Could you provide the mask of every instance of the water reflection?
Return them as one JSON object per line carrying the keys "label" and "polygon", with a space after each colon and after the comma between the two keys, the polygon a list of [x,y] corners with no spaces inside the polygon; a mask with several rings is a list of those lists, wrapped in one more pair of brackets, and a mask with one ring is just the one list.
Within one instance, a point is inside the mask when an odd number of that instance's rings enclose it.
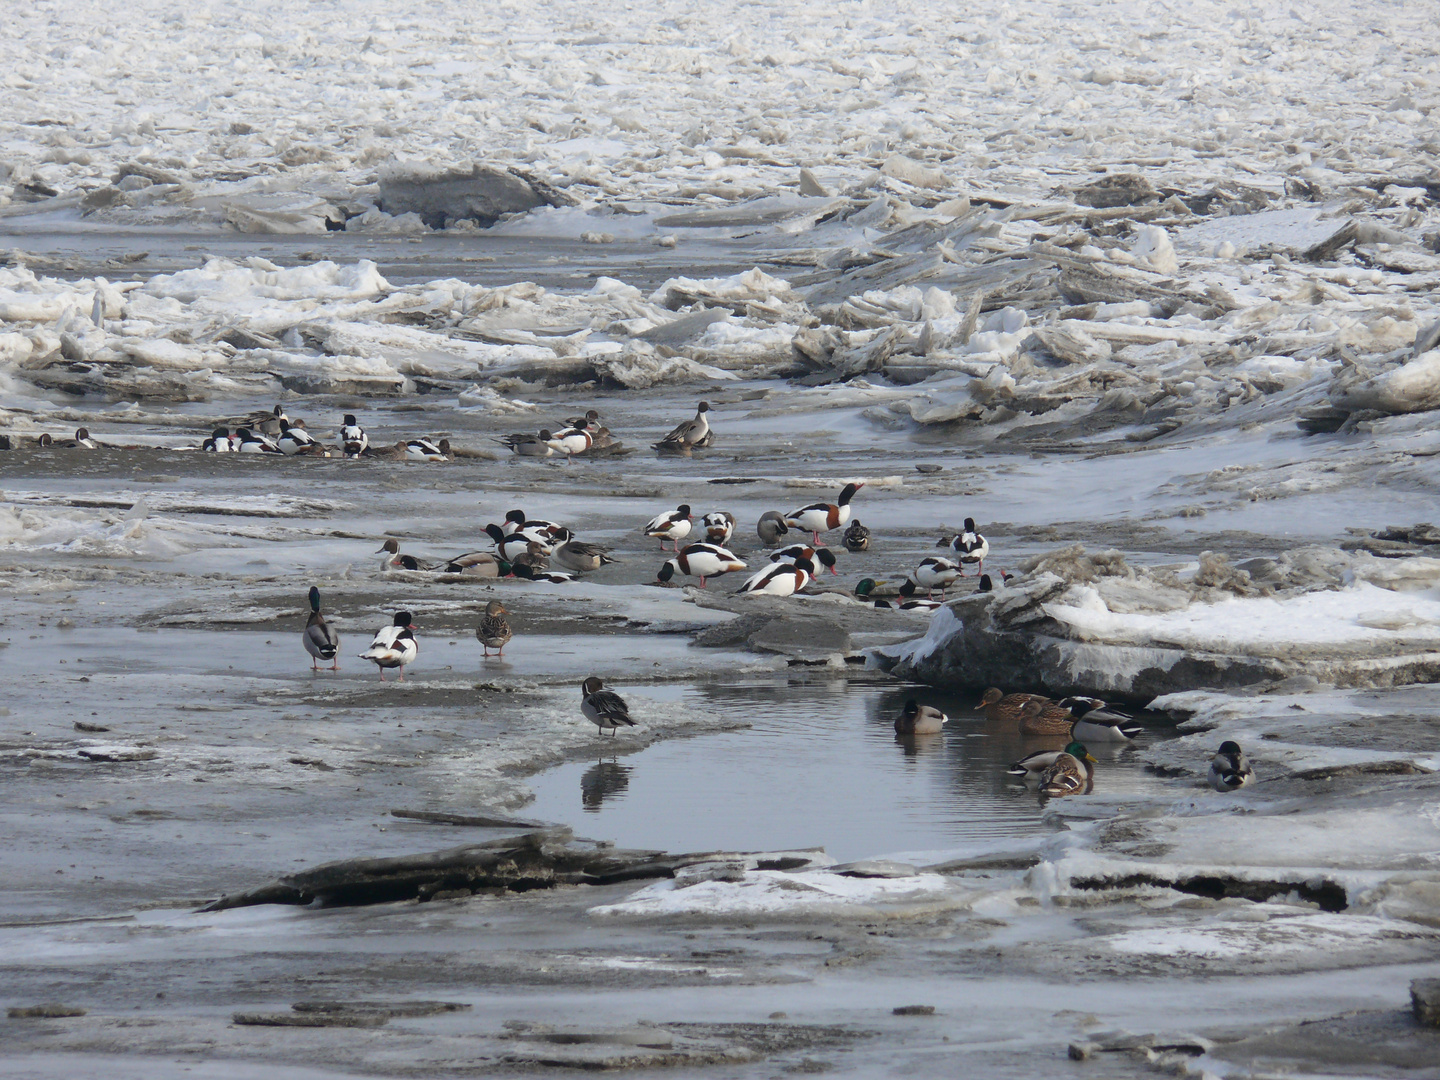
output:
{"label": "water reflection", "polygon": [[631,767],[612,761],[601,760],[587,769],[580,778],[581,800],[584,811],[598,814],[604,801],[608,798],[621,795],[628,790]]}

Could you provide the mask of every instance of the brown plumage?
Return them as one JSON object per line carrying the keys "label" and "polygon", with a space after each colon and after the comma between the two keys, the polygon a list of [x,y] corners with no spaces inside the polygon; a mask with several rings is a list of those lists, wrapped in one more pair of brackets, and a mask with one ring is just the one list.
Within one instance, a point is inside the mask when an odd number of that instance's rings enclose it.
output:
{"label": "brown plumage", "polygon": [[[992,687],[985,692],[979,707],[989,721],[1019,721],[1020,733],[1030,735],[1068,735],[1074,719],[1070,712],[1041,695],[1020,693],[1005,695],[997,688]],[[1028,716],[1024,715],[1027,704],[1033,702],[1038,706]]]}
{"label": "brown plumage", "polygon": [[476,636],[485,650],[484,656],[488,657],[492,648],[502,655],[504,646],[510,641],[513,635],[510,626],[504,617],[507,613],[500,601],[490,601],[476,631]]}

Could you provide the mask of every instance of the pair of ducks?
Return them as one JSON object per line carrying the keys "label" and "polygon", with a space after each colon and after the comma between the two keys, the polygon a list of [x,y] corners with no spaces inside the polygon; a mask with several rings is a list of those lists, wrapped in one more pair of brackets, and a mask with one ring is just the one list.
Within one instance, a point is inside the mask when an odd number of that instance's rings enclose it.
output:
{"label": "pair of ducks", "polygon": [[[385,681],[384,672],[389,669],[399,668],[399,680],[403,681],[404,667],[412,662],[419,653],[412,614],[402,611],[395,614],[391,624],[381,628],[365,653],[357,654],[378,664],[381,682]],[[319,670],[319,661],[326,660],[331,661],[331,670],[338,670],[339,635],[325,619],[321,611],[321,601],[318,586],[309,588],[310,615],[302,634],[303,646],[312,658],[312,670]]]}
{"label": "pair of ducks", "polygon": [[497,440],[519,456],[543,458],[558,453],[566,455],[568,461],[573,461],[574,456],[591,450],[613,446],[614,440],[608,428],[604,427],[598,411],[591,408],[584,416],[567,419],[564,427],[557,430],[549,428],[541,429],[538,434],[516,433],[505,436]]}
{"label": "pair of ducks", "polygon": [[937,542],[937,547],[950,547],[956,554],[956,559],[934,556],[925,558],[911,575],[911,580],[927,590],[927,597],[932,597],[935,590],[940,589],[942,603],[946,590],[959,579],[965,577],[965,568],[970,565],[977,566],[977,576],[984,578],[983,563],[989,551],[988,542],[977,532],[973,518],[966,518],[963,531],[953,537],[943,538]]}
{"label": "pair of ducks", "polygon": [[[55,438],[45,432],[34,438],[34,445],[41,448],[75,448],[96,449],[101,445],[91,437],[87,427],[80,427],[73,438]],[[10,440],[7,435],[4,449],[11,449]]]}

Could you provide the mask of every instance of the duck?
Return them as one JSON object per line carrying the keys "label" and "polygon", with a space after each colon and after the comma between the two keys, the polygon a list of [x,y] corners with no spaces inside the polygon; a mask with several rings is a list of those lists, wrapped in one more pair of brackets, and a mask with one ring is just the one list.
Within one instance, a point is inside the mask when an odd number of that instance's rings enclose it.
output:
{"label": "duck", "polygon": [[514,564],[521,555],[530,554],[531,544],[538,548],[540,554],[547,555],[551,553],[551,547],[534,539],[532,535],[525,535],[523,529],[506,536],[501,527],[492,523],[485,526],[485,533],[494,541],[499,558]]}
{"label": "duck", "polygon": [[814,579],[814,564],[808,559],[802,557],[791,561],[778,562],[747,579],[737,593],[765,594],[783,597],[792,595],[802,590]]}
{"label": "duck", "polygon": [[410,460],[437,463],[450,461],[451,449],[447,439],[442,439],[437,443],[422,437],[417,437],[404,443],[406,450],[406,457]]}
{"label": "duck", "polygon": [[883,597],[894,597],[898,595],[898,589],[886,582],[881,582],[867,576],[856,583],[853,595],[858,599],[871,600]]}
{"label": "duck", "polygon": [[728,544],[733,535],[735,526],[735,518],[729,511],[712,511],[702,516],[701,525],[705,532],[706,542],[722,545]]}
{"label": "duck", "polygon": [[361,456],[367,458],[390,461],[400,461],[409,459],[409,445],[405,440],[401,440],[392,445],[369,445]]}
{"label": "duck", "polygon": [[674,545],[674,550],[678,553],[679,549],[678,540],[690,535],[691,527],[691,507],[687,504],[680,504],[675,511],[660,514],[651,519],[644,527],[643,531],[646,536],[660,540],[662,552],[665,541],[670,540]]}
{"label": "duck", "polygon": [[1065,750],[1041,750],[1027,755],[1009,766],[1006,771],[1009,775],[1022,779],[1028,783],[1038,783],[1043,774]]}
{"label": "duck", "polygon": [[554,433],[549,441],[549,445],[556,451],[567,455],[567,461],[572,461],[575,455],[584,453],[593,447],[594,438],[586,426],[582,425],[564,429]]}
{"label": "duck", "polygon": [[542,429],[538,434],[516,433],[505,436],[497,441],[506,446],[519,456],[540,457],[550,457],[555,451],[551,444],[553,436],[549,429]]}
{"label": "duck", "polygon": [[1072,740],[1050,765],[1044,769],[1039,778],[1040,791],[1047,796],[1058,797],[1079,794],[1087,794],[1092,790],[1095,759],[1080,742]]}
{"label": "duck", "polygon": [[236,451],[242,453],[253,453],[282,454],[281,450],[269,439],[246,428],[239,428],[232,441]]}
{"label": "duck", "polygon": [[47,433],[43,433],[34,438],[35,446],[42,448],[51,448],[54,444],[54,440],[52,436]]}
{"label": "duck", "polygon": [[488,658],[492,648],[497,650],[497,654],[503,656],[503,648],[511,639],[513,635],[508,621],[503,617],[508,613],[500,601],[492,600],[487,605],[476,631],[476,636],[484,648],[484,657]]}
{"label": "duck", "polygon": [[636,722],[630,717],[627,703],[616,692],[604,688],[603,680],[593,675],[582,682],[582,714],[598,727],[602,736],[606,729],[613,733],[621,726],[636,726]]}
{"label": "duck", "polygon": [[878,608],[892,608],[900,610],[932,613],[943,606],[942,602],[915,596],[916,588],[915,582],[906,579],[899,588],[893,601],[886,599],[875,599],[874,606]]}
{"label": "duck", "polygon": [[963,531],[952,538],[943,538],[937,542],[937,547],[951,547],[957,554],[962,568],[967,565],[978,564],[977,569],[979,573],[983,573],[983,563],[989,552],[988,541],[977,531],[974,519],[967,517],[964,521]]}
{"label": "duck", "polygon": [[943,725],[948,722],[948,716],[941,711],[931,706],[922,706],[913,697],[906,701],[902,714],[895,720],[894,728],[897,734],[907,735],[920,734],[935,734],[941,732]]}
{"label": "duck", "polygon": [[774,546],[780,539],[788,534],[789,528],[785,521],[784,515],[777,511],[766,511],[759,519],[757,523],[757,535],[764,545],[768,547]]}
{"label": "duck", "polygon": [[524,567],[532,571],[545,571],[549,569],[549,555],[551,549],[532,540],[527,541],[525,549],[513,558],[512,574],[516,567]]}
{"label": "duck", "polygon": [[538,582],[557,584],[569,583],[575,581],[574,573],[544,569],[538,569],[527,563],[521,562],[513,566],[512,573],[517,578]]}
{"label": "duck", "polygon": [[606,550],[596,545],[568,538],[553,550],[553,559],[564,569],[580,573],[598,570],[601,566],[615,562]]}
{"label": "duck", "polygon": [[697,413],[694,419],[682,422],[651,447],[658,450],[689,450],[700,445],[709,445],[711,441],[711,431],[707,415],[710,410],[709,404],[702,400],[697,407]]}
{"label": "duck", "polygon": [[946,590],[962,575],[961,566],[947,558],[931,556],[922,560],[910,577],[917,585],[927,589],[927,595],[932,595],[936,588],[940,589],[943,601]]}
{"label": "duck", "polygon": [[568,418],[565,422],[566,426],[572,428],[585,428],[592,437],[592,449],[603,449],[613,446],[615,441],[609,429],[602,424],[599,412],[594,409],[590,409],[581,417]]}
{"label": "duck", "polygon": [[76,430],[75,438],[54,440],[53,445],[62,448],[73,448],[98,449],[100,445],[91,438],[87,427],[82,427]]}
{"label": "duck", "polygon": [[811,562],[813,566],[817,561],[828,569],[833,575],[838,576],[837,559],[833,552],[826,548],[815,549],[803,544],[795,544],[772,552],[769,557],[771,562],[794,562],[802,558]]}
{"label": "duck", "polygon": [[312,586],[309,590],[309,601],[311,612],[302,635],[303,644],[306,650],[312,657],[312,670],[319,670],[319,660],[332,660],[332,670],[338,670],[338,659],[339,637],[333,628],[329,626],[321,613],[321,602],[318,587]]}
{"label": "duck", "polygon": [[510,575],[511,564],[490,552],[470,552],[444,560],[434,568],[443,574],[458,574],[482,578],[495,578]]}
{"label": "duck", "polygon": [[[1042,704],[1042,717],[1064,724],[1063,730],[1057,733],[1068,733],[1073,718],[1069,712],[1043,696],[1024,693],[1005,694],[997,688],[993,687],[986,690],[978,707],[990,721],[1018,721],[1025,704],[1033,699]],[[1057,731],[1047,731],[1042,734],[1055,734]]]}
{"label": "duck", "polygon": [[361,456],[369,447],[368,435],[359,424],[354,414],[345,414],[339,431],[339,435],[345,457],[354,458]]}
{"label": "duck", "polygon": [[869,549],[871,541],[871,531],[861,523],[858,518],[851,522],[841,539],[846,549],[853,553],[863,552]]}
{"label": "duck", "polygon": [[237,422],[242,427],[247,428],[264,435],[278,435],[281,430],[281,421],[289,419],[281,405],[277,404],[271,411],[257,411]]}
{"label": "duck", "polygon": [[539,543],[549,545],[563,534],[567,540],[571,535],[565,527],[555,522],[542,519],[529,519],[523,510],[515,509],[507,512],[505,519],[500,526],[502,532],[507,536],[520,534]]}
{"label": "duck", "polygon": [[207,452],[217,452],[221,453],[230,452],[234,449],[228,428],[218,427],[213,430],[211,436],[202,442],[201,449]]}
{"label": "duck", "polygon": [[665,562],[658,573],[658,581],[669,582],[677,570],[689,576],[699,577],[702,589],[707,579],[747,568],[747,564],[740,560],[729,550],[721,546],[695,542],[679,550],[674,558]]}
{"label": "duck", "polygon": [[366,653],[359,654],[360,658],[372,660],[379,667],[380,680],[384,682],[384,669],[399,667],[399,681],[403,681],[405,666],[413,662],[419,651],[411,613],[402,611],[396,613],[391,624],[380,628]]}
{"label": "duck", "polygon": [[281,420],[281,434],[274,440],[277,447],[285,456],[294,456],[300,454],[315,454],[327,456],[322,445],[301,428],[290,425],[287,420]]}
{"label": "duck", "polygon": [[1212,759],[1207,776],[1208,784],[1218,792],[1231,792],[1247,786],[1255,781],[1255,774],[1244,753],[1236,742],[1227,740],[1221,744],[1217,753]]}
{"label": "duck", "polygon": [[1074,739],[1074,720],[1068,710],[1057,712],[1060,707],[1046,699],[1032,695],[1020,708],[1018,726],[1020,734],[1028,736],[1052,736],[1065,735]]}
{"label": "duck", "polygon": [[1069,710],[1075,719],[1072,731],[1073,738],[1086,743],[1099,742],[1129,742],[1144,730],[1143,726],[1135,721],[1133,717],[1113,709],[1101,699],[1081,696],[1072,696],[1059,700],[1058,705]]}
{"label": "duck", "polygon": [[400,554],[398,540],[391,538],[383,542],[381,548],[377,549],[376,553],[386,552],[386,558],[382,561],[381,568],[382,572],[403,570],[410,571],[424,571],[430,568],[411,555]]}
{"label": "duck", "polygon": [[847,484],[842,490],[837,504],[813,503],[791,512],[784,517],[787,526],[812,532],[814,547],[822,546],[819,533],[841,527],[849,521],[851,512],[850,501],[865,484],[861,482]]}

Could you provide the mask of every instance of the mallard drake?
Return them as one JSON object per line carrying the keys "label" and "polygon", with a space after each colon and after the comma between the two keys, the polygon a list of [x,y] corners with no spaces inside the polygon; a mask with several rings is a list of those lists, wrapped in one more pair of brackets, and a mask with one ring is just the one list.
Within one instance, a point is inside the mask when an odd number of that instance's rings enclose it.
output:
{"label": "mallard drake", "polygon": [[482,578],[493,578],[507,576],[511,570],[511,564],[490,552],[472,552],[456,556],[442,561],[436,568],[439,572],[447,574],[460,574]]}
{"label": "mallard drake", "polygon": [[386,558],[382,561],[381,568],[382,572],[402,570],[411,571],[424,571],[429,569],[428,565],[422,563],[413,556],[400,554],[398,540],[392,538],[384,541],[381,548],[377,549],[376,553],[386,553]]}
{"label": "mallard drake", "polygon": [[338,670],[338,659],[339,637],[333,628],[329,626],[321,613],[320,593],[317,587],[312,586],[309,590],[309,601],[311,612],[302,635],[303,644],[306,650],[312,657],[312,670],[319,670],[318,661],[323,659],[332,661],[332,670]]}
{"label": "mallard drake", "polygon": [[658,581],[669,582],[677,570],[689,576],[697,576],[700,580],[700,587],[705,587],[705,579],[748,568],[746,564],[723,546],[695,542],[679,550],[674,558],[665,562],[658,573]]}
{"label": "mallard drake", "polygon": [[886,582],[877,581],[872,578],[866,577],[857,582],[854,591],[855,598],[869,600],[884,597],[896,597],[899,593],[898,588]]}
{"label": "mallard drake", "polygon": [[281,455],[282,451],[269,439],[253,432],[247,428],[239,428],[232,442],[236,451],[242,453],[256,453]]}
{"label": "mallard drake", "polygon": [[771,562],[793,562],[803,558],[811,562],[812,566],[817,563],[830,570],[831,574],[838,576],[837,559],[833,552],[826,548],[816,549],[804,544],[795,544],[772,552],[769,557]]}
{"label": "mallard drake", "polygon": [[943,725],[948,722],[948,716],[932,706],[921,706],[915,698],[907,699],[901,715],[895,720],[895,731],[899,734],[907,735],[916,734],[933,734],[941,732]]}
{"label": "mallard drake", "polygon": [[1087,794],[1092,790],[1094,771],[1093,766],[1096,760],[1079,741],[1071,741],[1057,757],[1039,776],[1040,791],[1047,796],[1058,797],[1079,794]]}
{"label": "mallard drake", "polygon": [[626,702],[615,692],[604,688],[603,681],[598,677],[587,677],[582,684],[582,714],[598,727],[602,736],[605,730],[615,731],[621,726],[636,726],[635,721],[631,719]]}
{"label": "mallard drake", "polygon": [[675,511],[660,514],[650,520],[644,527],[643,532],[648,537],[660,539],[662,551],[666,540],[671,541],[674,545],[674,549],[678,554],[679,548],[678,540],[690,535],[691,527],[691,507],[687,504],[680,504]]}
{"label": "mallard drake", "polygon": [[282,420],[280,433],[274,443],[285,456],[292,456],[303,454],[327,456],[322,445],[301,428],[290,425],[287,420]]}
{"label": "mallard drake", "polygon": [[556,584],[569,583],[575,581],[575,575],[568,572],[538,569],[524,562],[519,562],[513,566],[512,570],[514,577],[537,582]]}
{"label": "mallard drake", "polygon": [[711,408],[707,402],[702,401],[698,404],[696,418],[681,423],[652,447],[658,450],[688,450],[700,445],[709,445],[710,428],[707,415]]}
{"label": "mallard drake", "polygon": [[988,541],[978,533],[973,517],[964,519],[964,530],[952,538],[943,538],[937,542],[937,547],[951,547],[957,554],[962,568],[967,565],[978,564],[977,570],[983,574],[983,562],[989,551]]}
{"label": "mallard drake", "polygon": [[338,433],[344,454],[348,458],[354,458],[364,454],[369,447],[368,435],[359,424],[355,415],[346,413]]}
{"label": "mallard drake", "polygon": [[956,563],[944,557],[927,557],[921,561],[911,575],[911,579],[919,586],[927,589],[927,596],[932,595],[936,588],[940,589],[942,602],[946,591],[961,575],[961,567]]}
{"label": "mallard drake", "polygon": [[500,558],[514,564],[521,555],[531,554],[531,544],[539,549],[539,553],[546,555],[551,553],[551,547],[534,539],[532,535],[526,535],[522,530],[506,536],[501,527],[492,523],[486,525],[485,532],[494,542]]}
{"label": "mallard drake", "polygon": [[221,427],[213,430],[211,436],[202,442],[201,447],[202,451],[223,453],[234,451],[228,428]]}
{"label": "mallard drake", "polygon": [[476,638],[482,643],[485,658],[489,657],[491,648],[496,649],[498,654],[503,656],[503,649],[513,636],[511,628],[504,616],[508,613],[499,600],[492,600],[488,604],[476,630]]}
{"label": "mallard drake", "polygon": [[534,457],[548,457],[555,452],[551,444],[553,436],[549,429],[543,429],[537,435],[526,433],[514,433],[497,440],[518,455]]}
{"label": "mallard drake", "polygon": [[1240,789],[1254,782],[1255,776],[1253,769],[1238,744],[1232,741],[1225,741],[1220,746],[1210,765],[1207,777],[1210,786],[1221,793]]}
{"label": "mallard drake", "polygon": [[819,533],[841,527],[849,521],[851,513],[850,501],[865,483],[848,483],[842,490],[837,504],[813,503],[791,512],[785,516],[785,524],[790,527],[812,532],[813,546],[821,547]]}
{"label": "mallard drake", "polygon": [[704,530],[706,541],[713,544],[727,545],[733,535],[735,525],[735,518],[731,513],[724,511],[711,511],[703,516],[701,520],[701,526]]}
{"label": "mallard drake", "polygon": [[381,628],[365,653],[359,654],[360,658],[369,659],[378,665],[381,682],[385,681],[383,671],[388,668],[399,668],[399,681],[403,681],[404,667],[413,662],[419,652],[411,613],[402,611],[395,614],[392,624]]}
{"label": "mallard drake", "polygon": [[1073,696],[1059,700],[1058,705],[1069,710],[1075,720],[1072,731],[1073,737],[1077,740],[1085,742],[1129,742],[1145,729],[1131,717],[1112,708],[1100,698]]}
{"label": "mallard drake", "polygon": [[854,519],[843,535],[843,543],[847,550],[857,553],[868,550],[871,542],[871,531],[860,523],[859,519]]}
{"label": "mallard drake", "polygon": [[1006,770],[1009,775],[1022,778],[1027,782],[1038,783],[1043,774],[1065,750],[1041,750],[1027,755],[1011,765]]}
{"label": "mallard drake", "polygon": [[547,545],[563,535],[566,540],[572,538],[572,534],[563,526],[555,522],[542,519],[529,519],[522,509],[509,510],[500,526],[503,533],[508,536],[519,532],[528,534],[530,538]]}
{"label": "mallard drake", "polygon": [[1069,712],[1043,696],[1024,693],[1005,694],[997,688],[991,687],[985,692],[978,707],[990,721],[1019,721],[1025,704],[1033,700],[1041,704],[1041,715],[1046,721],[1060,726],[1031,734],[1068,734],[1073,718]]}
{"label": "mallard drake", "polygon": [[561,430],[553,434],[548,444],[556,451],[567,455],[567,461],[573,461],[573,457],[578,454],[583,454],[593,446],[594,438],[586,426],[578,426]]}
{"label": "mallard drake", "polygon": [[791,561],[778,562],[747,579],[737,593],[765,594],[784,597],[797,593],[813,581],[814,565],[810,560],[802,557]]}
{"label": "mallard drake", "polygon": [[762,543],[768,547],[774,546],[780,539],[788,534],[789,528],[785,521],[784,515],[776,511],[766,511],[759,519],[757,523],[757,534]]}
{"label": "mallard drake", "polygon": [[54,440],[53,445],[62,448],[74,448],[95,449],[100,445],[92,439],[87,428],[82,427],[77,430],[74,438]]}
{"label": "mallard drake", "polygon": [[421,461],[435,463],[450,461],[451,449],[447,439],[442,439],[437,443],[422,437],[417,437],[404,443],[406,450],[406,459],[414,461]]}
{"label": "mallard drake", "polygon": [[572,539],[568,539],[553,550],[553,559],[564,569],[580,573],[589,572],[599,569],[603,565],[614,562],[606,550],[596,545]]}

